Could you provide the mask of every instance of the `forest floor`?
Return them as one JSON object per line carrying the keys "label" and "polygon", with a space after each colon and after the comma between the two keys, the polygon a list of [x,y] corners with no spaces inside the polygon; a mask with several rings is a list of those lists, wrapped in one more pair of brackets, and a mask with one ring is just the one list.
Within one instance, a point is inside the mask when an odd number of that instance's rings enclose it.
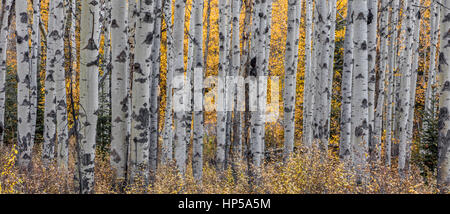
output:
{"label": "forest floor", "polygon": [[[198,193],[213,194],[229,194],[233,193],[248,194],[258,193],[289,194],[306,194],[315,193],[320,194],[349,193],[415,194],[428,193],[426,194],[438,193],[435,176],[429,173],[427,177],[422,175],[414,164],[405,178],[400,177],[395,168],[386,167],[382,164],[375,164],[364,172],[365,178],[362,184],[356,183],[356,174],[346,169],[344,165],[340,163],[339,159],[330,154],[327,160],[322,161],[319,155],[308,155],[304,153],[295,154],[286,164],[279,161],[267,161],[261,171],[258,185],[250,185],[248,181],[246,162],[236,163],[233,171],[232,166],[220,174],[210,162],[205,161],[202,184],[197,183],[193,178],[191,164],[188,164],[186,175],[183,180],[176,172],[175,168],[170,166],[159,166],[152,183],[147,186],[138,181],[131,185],[127,186],[123,192],[115,188],[113,174],[109,162],[109,155],[98,151],[96,156],[95,175],[95,193],[113,194],[117,193],[160,193],[175,194],[179,193],[194,194]],[[31,171],[24,172],[18,169],[15,163],[17,150],[11,147],[0,149],[0,193],[55,193],[76,194],[74,185],[75,160],[71,154],[68,172],[58,170],[55,163],[45,167],[41,160],[41,155],[38,149],[34,152]]]}

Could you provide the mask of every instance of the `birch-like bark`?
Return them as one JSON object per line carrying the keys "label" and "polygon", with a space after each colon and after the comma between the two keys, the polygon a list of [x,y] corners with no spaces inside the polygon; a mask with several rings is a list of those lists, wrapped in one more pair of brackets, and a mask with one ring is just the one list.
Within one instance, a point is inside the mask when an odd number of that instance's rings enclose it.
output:
{"label": "birch-like bark", "polygon": [[163,10],[164,16],[164,20],[166,27],[166,31],[167,63],[166,86],[166,103],[164,123],[163,138],[163,144],[161,150],[162,150],[161,161],[163,165],[168,162],[172,161],[173,153],[173,142],[172,144],[173,136],[173,130],[172,123],[173,125],[172,106],[172,101],[173,93],[172,95],[173,83],[173,78],[174,68],[173,64],[174,60],[173,35],[172,30],[172,9],[171,2],[173,1],[165,0]]}
{"label": "birch-like bark", "polygon": [[[232,166],[234,170],[236,165],[241,159],[243,157],[241,156],[242,152],[241,121],[243,114],[242,110],[243,110],[242,106],[244,97],[242,97],[244,88],[238,88],[238,82],[235,82],[233,86],[234,106],[233,129],[232,161]],[[239,26],[241,6],[241,1],[237,0],[233,0],[232,5],[232,36],[231,41],[232,65],[231,67],[232,71],[232,75],[237,78],[243,77],[240,72],[241,59],[240,58],[240,43]]]}
{"label": "birch-like bark", "polygon": [[55,92],[56,104],[55,108],[56,112],[56,118],[57,148],[57,160],[58,166],[62,169],[67,169],[68,167],[69,144],[68,127],[67,106],[67,102],[65,70],[64,41],[65,24],[64,1],[60,0],[61,1],[55,1],[54,10],[54,17],[49,17],[49,19],[54,18],[54,26],[49,26],[49,35],[46,43],[49,44],[49,40],[54,40],[55,50],[53,58],[47,57],[47,60],[55,60],[54,73],[56,94]]}
{"label": "birch-like bark", "polygon": [[327,111],[328,99],[330,99],[331,95],[328,88],[329,78],[329,63],[330,47],[329,43],[330,27],[328,4],[326,0],[321,0],[316,3],[317,21],[315,27],[317,27],[317,38],[316,69],[315,67],[316,73],[315,80],[317,85],[316,86],[314,98],[314,105],[313,134],[314,143],[316,143],[320,149],[323,155],[326,155],[328,145],[329,131],[328,129],[330,120],[329,115],[327,115]]}
{"label": "birch-like bark", "polygon": [[126,180],[129,141],[128,122],[128,111],[130,107],[128,99],[128,84],[129,74],[128,65],[129,55],[128,39],[127,35],[128,31],[128,10],[126,1],[112,1],[111,21],[111,50],[112,58],[111,89],[112,93],[111,102],[111,152],[110,163],[114,172],[116,182],[123,182]]}
{"label": "birch-like bark", "polygon": [[[182,99],[174,100],[178,103],[174,103],[174,121],[175,133],[174,137],[175,147],[175,159],[178,172],[183,176],[185,175],[186,165],[186,146],[189,139],[186,135],[186,110],[187,104],[186,93],[184,89],[185,80],[184,59],[183,45],[184,35],[185,13],[185,4],[184,0],[175,0],[174,21],[173,32],[174,44],[173,48],[174,52],[174,64],[173,83],[174,95],[177,95]],[[181,110],[176,108],[181,107]]]}
{"label": "birch-like bark", "polygon": [[7,70],[6,65],[6,60],[7,58],[6,51],[8,47],[8,40],[7,40],[9,33],[9,28],[10,26],[8,20],[10,13],[12,0],[6,0],[2,6],[2,13],[0,21],[1,21],[0,30],[0,149],[4,143],[5,119],[5,103],[6,99],[5,93],[6,87],[6,74]]}
{"label": "birch-like bark", "polygon": [[18,163],[21,168],[31,168],[32,148],[33,148],[31,120],[31,109],[32,105],[31,100],[32,99],[31,92],[31,78],[32,73],[30,70],[30,53],[28,41],[29,41],[28,26],[29,16],[28,18],[27,8],[28,4],[24,1],[20,1],[15,4],[16,22],[16,35],[17,65],[17,111],[18,121],[17,126],[18,134],[17,132],[18,146]]}
{"label": "birch-like bark", "polygon": [[353,82],[352,95],[352,126],[353,166],[355,167],[359,182],[362,180],[363,170],[366,166],[367,162],[368,148],[368,142],[369,132],[368,127],[369,123],[368,100],[368,50],[367,39],[368,17],[367,0],[354,0],[353,5],[354,37],[353,36],[354,44],[354,69],[352,75]]}
{"label": "birch-like bark", "polygon": [[80,107],[79,118],[81,127],[79,135],[80,153],[80,176],[80,192],[85,194],[94,192],[94,168],[95,152],[96,132],[98,108],[98,88],[99,54],[99,37],[100,31],[98,18],[100,14],[98,1],[83,0],[81,3],[80,44],[81,49],[80,54]]}
{"label": "birch-like bark", "polygon": [[412,57],[413,33],[415,27],[413,25],[413,10],[411,1],[406,1],[406,18],[403,24],[405,25],[405,39],[404,60],[402,60],[401,71],[401,75],[399,103],[399,111],[395,113],[399,114],[399,125],[398,129],[399,133],[399,156],[398,163],[399,171],[402,175],[405,169],[406,163],[406,153],[408,141],[407,128],[408,122],[409,124],[408,117],[410,108],[411,82]]}
{"label": "birch-like bark", "polygon": [[377,36],[378,4],[378,0],[367,0],[368,6],[368,15],[367,19],[368,31],[367,37],[368,53],[368,67],[369,71],[368,78],[368,99],[369,125],[368,123],[369,129],[369,151],[373,151],[375,146],[372,139],[374,124],[375,99],[376,81],[376,74],[375,67],[376,69],[377,41]]}
{"label": "birch-like bark", "polygon": [[[31,90],[31,100],[30,104],[31,118],[31,133],[32,137],[31,139],[34,143],[35,135],[36,124],[38,95],[37,82],[37,76],[39,75],[40,67],[39,63],[40,57],[40,46],[41,44],[39,27],[40,23],[40,0],[32,0],[33,14],[33,18],[31,26],[31,55],[30,68],[31,74],[30,78]],[[61,19],[65,19],[62,16]]]}
{"label": "birch-like bark", "polygon": [[330,118],[328,123],[328,127],[326,128],[327,132],[326,135],[330,137],[330,130],[332,101],[333,87],[334,69],[335,43],[336,19],[337,9],[336,0],[328,0],[328,5],[329,14],[327,20],[329,27],[330,25],[329,40],[330,40],[329,45],[329,52],[328,81],[327,85],[329,97],[327,97],[326,112],[326,116]]}
{"label": "birch-like bark", "polygon": [[313,104],[313,99],[314,91],[311,89],[315,86],[313,85],[314,77],[314,73],[312,59],[312,32],[313,24],[312,26],[313,6],[313,0],[306,0],[305,6],[306,14],[305,21],[306,19],[305,40],[305,81],[303,113],[303,145],[308,148],[310,148],[312,144],[312,128]]}
{"label": "birch-like bark", "polygon": [[135,39],[136,43],[134,61],[133,79],[131,109],[131,141],[130,146],[131,176],[130,178],[132,183],[136,179],[142,179],[146,183],[148,182],[149,170],[149,124],[150,112],[149,93],[150,83],[149,77],[151,69],[151,50],[153,42],[154,18],[154,2],[151,0],[149,1],[142,1],[138,2],[138,9]]}
{"label": "birch-like bark", "polygon": [[226,130],[227,114],[225,110],[226,102],[225,91],[227,90],[226,88],[225,81],[228,67],[227,64],[227,55],[226,48],[229,35],[228,30],[227,32],[228,17],[226,13],[227,7],[227,0],[219,0],[219,61],[218,82],[216,107],[217,115],[217,127],[216,136],[217,140],[216,161],[216,168],[220,171],[224,170],[225,166],[226,140]]}
{"label": "birch-like bark", "polygon": [[346,161],[350,160],[352,156],[351,136],[352,130],[351,132],[352,89],[352,75],[354,58],[353,53],[354,46],[353,45],[353,5],[353,0],[348,0],[347,5],[346,29],[345,33],[344,46],[344,60],[342,78],[342,88],[341,121],[341,125],[340,144],[339,148],[340,148],[339,154],[341,160]]}
{"label": "birch-like bark", "polygon": [[381,2],[379,31],[380,33],[380,51],[379,74],[378,87],[376,91],[376,102],[374,123],[374,127],[371,140],[372,144],[372,160],[379,161],[381,157],[381,147],[382,129],[383,113],[385,105],[385,79],[387,71],[388,53],[388,49],[387,42],[388,38],[389,4],[389,0],[382,0]]}
{"label": "birch-like bark", "polygon": [[161,0],[155,0],[155,6],[154,10],[155,18],[154,33],[151,59],[152,61],[152,65],[151,78],[152,80],[150,88],[150,149],[149,154],[150,160],[150,175],[153,182],[156,174],[157,166],[159,131],[159,92],[160,70],[160,60],[161,62],[160,54],[161,32],[161,26],[162,4]]}
{"label": "birch-like bark", "polygon": [[301,13],[301,0],[290,0],[288,3],[288,10],[287,15],[288,19],[287,21],[288,29],[286,41],[285,66],[285,75],[284,104],[284,158],[286,161],[293,152],[295,136],[295,108],[296,86],[296,77],[297,73],[296,64],[298,53],[298,48],[295,48],[299,38],[299,32],[297,28],[297,21],[299,21],[299,15],[297,15]]}
{"label": "birch-like bark", "polygon": [[449,139],[450,135],[450,118],[449,114],[450,98],[450,68],[448,59],[450,58],[450,34],[448,33],[450,30],[450,9],[450,0],[443,0],[441,8],[440,26],[441,30],[440,39],[439,68],[438,66],[439,76],[439,87],[440,91],[439,110],[439,118],[438,125],[439,129],[438,146],[438,155],[437,178],[437,182],[439,190],[444,193],[448,193],[450,190],[450,143]]}
{"label": "birch-like bark", "polygon": [[406,131],[406,135],[407,140],[406,149],[405,169],[408,170],[409,166],[411,152],[411,148],[413,137],[414,120],[415,112],[416,90],[417,79],[418,75],[419,63],[419,53],[420,49],[419,45],[420,37],[420,25],[421,21],[420,0],[414,0],[413,5],[414,3],[412,14],[412,19],[413,17],[412,23],[414,27],[413,36],[412,41],[417,41],[412,43],[412,64],[410,86],[410,102],[409,100],[410,106],[408,116],[408,121]]}
{"label": "birch-like bark", "polygon": [[193,53],[194,55],[193,63],[194,69],[194,76],[193,80],[194,86],[194,94],[193,92],[194,105],[193,144],[193,149],[192,147],[193,154],[192,161],[193,175],[196,180],[201,182],[203,173],[203,119],[203,78],[204,74],[203,67],[203,6],[204,3],[203,0],[195,0],[194,11],[194,19],[195,27],[194,32],[195,32],[193,41],[194,45]]}
{"label": "birch-like bark", "polygon": [[387,166],[391,166],[391,155],[393,127],[393,114],[394,108],[393,104],[394,98],[394,85],[395,83],[394,78],[394,74],[396,70],[397,48],[396,49],[398,33],[397,28],[399,10],[399,0],[395,0],[392,2],[391,17],[391,26],[390,31],[392,34],[389,39],[389,47],[388,51],[389,53],[388,57],[389,59],[388,66],[389,70],[388,79],[387,84],[388,82],[388,88],[386,114],[387,117],[386,122],[386,131],[385,154],[385,162]]}
{"label": "birch-like bark", "polygon": [[64,56],[63,45],[61,45],[61,41],[63,41],[62,32],[59,25],[59,11],[58,4],[62,4],[62,1],[51,1],[49,4],[49,23],[47,39],[47,59],[46,64],[45,87],[45,96],[44,119],[44,139],[42,157],[45,164],[47,165],[54,157],[56,138],[57,113],[56,112],[56,75],[62,69],[64,69]]}

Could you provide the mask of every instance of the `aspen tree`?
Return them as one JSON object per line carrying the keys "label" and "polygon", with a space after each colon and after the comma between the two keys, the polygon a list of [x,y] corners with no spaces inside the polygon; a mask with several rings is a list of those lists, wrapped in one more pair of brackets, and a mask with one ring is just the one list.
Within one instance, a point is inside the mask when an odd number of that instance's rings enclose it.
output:
{"label": "aspen tree", "polygon": [[94,168],[95,152],[96,132],[98,108],[98,93],[99,49],[99,37],[100,31],[99,24],[100,6],[96,0],[84,0],[81,2],[80,45],[81,49],[80,54],[80,104],[79,117],[80,123],[79,142],[80,152],[79,157],[80,185],[80,192],[85,194],[94,192]]}
{"label": "aspen tree", "polygon": [[353,82],[352,93],[352,134],[353,166],[355,167],[358,177],[358,181],[362,181],[363,170],[366,166],[367,162],[368,148],[369,126],[368,105],[368,63],[367,26],[368,28],[367,21],[368,12],[367,5],[367,0],[353,0],[353,13],[354,29],[359,29],[354,31],[353,39],[354,43],[354,67],[352,75]]}
{"label": "aspen tree", "polygon": [[17,120],[18,160],[19,166],[23,168],[31,168],[32,149],[34,144],[32,140],[31,113],[32,102],[31,89],[32,85],[31,80],[32,71],[30,69],[30,48],[28,42],[29,41],[28,26],[29,17],[27,11],[28,1],[21,0],[16,2],[15,7],[16,23],[16,27],[17,73]]}
{"label": "aspen tree", "polygon": [[439,104],[439,119],[438,154],[437,177],[437,182],[439,190],[444,193],[448,193],[450,190],[450,143],[449,139],[450,121],[449,113],[450,99],[450,69],[448,60],[450,57],[450,53],[449,34],[443,32],[449,32],[450,28],[450,10],[450,0],[442,0],[440,22],[440,27],[441,31],[440,38],[439,67],[438,66],[440,95]]}
{"label": "aspen tree", "polygon": [[128,109],[130,108],[128,98],[128,86],[129,72],[128,68],[129,52],[127,32],[128,32],[128,10],[126,1],[113,1],[111,7],[112,11],[111,12],[111,51],[112,57],[111,61],[112,65],[111,78],[111,89],[112,93],[111,102],[111,144],[110,163],[115,174],[116,181],[120,182],[124,182],[126,178],[127,163],[128,157],[129,138],[128,125]]}
{"label": "aspen tree", "polygon": [[288,3],[288,10],[287,14],[288,18],[288,29],[286,41],[285,66],[285,78],[284,101],[284,157],[286,161],[292,153],[294,148],[295,132],[295,114],[296,76],[297,72],[296,65],[295,61],[297,60],[296,56],[298,56],[298,48],[295,48],[299,38],[299,33],[296,22],[299,21],[301,10],[301,0],[290,0]]}
{"label": "aspen tree", "polygon": [[6,0],[2,6],[2,12],[0,22],[1,23],[0,28],[0,147],[2,147],[4,143],[5,119],[5,99],[6,81],[5,81],[7,69],[6,68],[6,57],[7,59],[6,51],[8,47],[8,42],[7,38],[9,33],[9,27],[8,19],[10,14],[11,6],[11,0]]}
{"label": "aspen tree", "polygon": [[150,0],[151,1],[139,1],[138,3],[135,39],[136,43],[134,60],[132,89],[131,112],[131,139],[130,146],[131,182],[138,178],[143,179],[145,183],[148,182],[149,170],[149,124],[150,112],[149,94],[150,82],[149,78],[151,69],[151,50],[153,42],[154,18],[154,1]]}
{"label": "aspen tree", "polygon": [[353,0],[348,0],[347,5],[346,29],[345,33],[344,46],[344,60],[342,78],[342,101],[342,105],[341,120],[340,149],[339,153],[341,160],[346,161],[350,159],[352,155],[351,136],[352,130],[351,132],[352,89],[352,81],[353,61],[354,63],[353,54],[354,49],[353,42],[353,5]]}

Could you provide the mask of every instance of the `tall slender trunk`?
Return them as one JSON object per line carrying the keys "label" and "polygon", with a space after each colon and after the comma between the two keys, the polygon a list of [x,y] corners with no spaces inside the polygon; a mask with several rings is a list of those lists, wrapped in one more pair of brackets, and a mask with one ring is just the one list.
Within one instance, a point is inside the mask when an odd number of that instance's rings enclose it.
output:
{"label": "tall slender trunk", "polygon": [[367,30],[368,24],[367,20],[368,16],[367,0],[355,0],[353,3],[353,10],[354,29],[359,29],[354,31],[354,69],[352,75],[353,82],[352,95],[352,143],[354,155],[353,156],[353,165],[356,169],[359,181],[362,180],[361,176],[363,176],[363,170],[366,166],[367,162],[368,148],[369,127],[368,96],[368,55]]}
{"label": "tall slender trunk", "polygon": [[404,173],[406,162],[407,145],[408,143],[407,126],[409,122],[408,118],[411,102],[410,104],[411,78],[412,73],[411,71],[412,67],[413,35],[414,28],[413,23],[413,10],[411,1],[406,1],[406,18],[403,24],[405,25],[405,40],[404,59],[402,60],[401,71],[401,75],[399,103],[399,108],[397,114],[399,114],[399,124],[398,128],[399,136],[399,154],[398,165],[400,173]]}
{"label": "tall slender trunk", "polygon": [[322,155],[326,155],[328,145],[329,133],[328,127],[329,127],[330,118],[327,112],[328,99],[330,99],[331,95],[328,88],[329,78],[329,67],[330,43],[329,37],[330,33],[330,18],[328,10],[328,4],[326,0],[321,0],[316,4],[317,20],[315,27],[317,27],[317,43],[316,64],[316,86],[314,98],[314,106],[313,133],[314,144],[316,142],[321,151]]}
{"label": "tall slender trunk", "polygon": [[387,44],[388,38],[389,4],[389,0],[382,0],[381,2],[379,31],[380,33],[380,51],[379,74],[378,87],[376,91],[376,102],[374,123],[373,132],[371,137],[372,147],[372,160],[379,161],[381,157],[381,149],[382,129],[383,113],[385,105],[385,86],[386,84],[385,79],[387,71],[388,53],[388,48]]}
{"label": "tall slender trunk", "polygon": [[111,21],[111,50],[112,58],[111,89],[112,93],[111,102],[111,152],[110,163],[115,174],[115,182],[125,182],[127,175],[127,167],[129,140],[128,123],[128,111],[130,107],[128,99],[128,83],[129,76],[128,63],[129,58],[128,35],[128,10],[126,1],[112,1]]}
{"label": "tall slender trunk", "polygon": [[27,11],[28,2],[22,1],[15,5],[16,19],[16,35],[17,65],[17,111],[18,121],[17,126],[18,134],[17,132],[18,146],[18,163],[21,168],[30,168],[31,166],[32,151],[33,145],[31,127],[31,109],[32,105],[31,100],[32,99],[31,92],[31,78],[32,73],[30,69],[30,53],[28,41],[29,41],[28,26],[29,17]]}
{"label": "tall slender trunk", "polygon": [[149,125],[150,111],[149,94],[150,82],[149,78],[151,70],[151,50],[153,42],[154,20],[154,1],[150,0],[151,1],[138,1],[136,31],[135,37],[136,45],[135,49],[134,64],[131,109],[131,139],[130,146],[131,182],[138,178],[143,179],[144,183],[148,183],[149,169]]}
{"label": "tall slender trunk", "polygon": [[95,150],[96,134],[98,103],[98,88],[99,54],[99,36],[100,32],[99,23],[99,4],[90,4],[89,0],[84,0],[81,2],[80,45],[81,49],[80,54],[80,107],[79,118],[81,127],[80,128],[79,138],[80,150],[80,170],[80,187],[81,193],[94,193],[94,170]]}
{"label": "tall slender trunk", "polygon": [[409,169],[409,165],[411,154],[411,147],[413,139],[414,118],[415,114],[416,89],[419,66],[419,53],[420,49],[419,45],[420,37],[421,10],[420,5],[420,0],[414,0],[414,7],[412,13],[414,30],[413,33],[413,41],[417,41],[412,43],[412,60],[411,79],[410,88],[411,86],[410,93],[410,106],[408,116],[408,122],[406,130],[406,135],[407,140],[406,149],[406,160],[405,167],[407,171]]}
{"label": "tall slender trunk", "polygon": [[399,0],[395,0],[392,2],[391,17],[391,26],[390,31],[393,35],[389,38],[389,47],[388,51],[389,53],[388,60],[389,58],[388,66],[389,70],[388,79],[387,83],[388,83],[387,103],[386,112],[387,112],[386,117],[387,117],[386,122],[386,131],[385,154],[385,161],[387,166],[391,166],[391,161],[393,133],[393,122],[394,122],[393,118],[394,108],[393,104],[394,100],[394,86],[395,82],[394,78],[395,78],[394,74],[396,70],[397,49],[396,44],[397,46],[397,40],[398,34],[397,27],[399,11]]}
{"label": "tall slender trunk", "polygon": [[341,160],[348,161],[352,156],[351,135],[352,131],[351,129],[352,95],[352,75],[354,59],[353,53],[354,49],[353,38],[353,0],[349,0],[347,3],[347,8],[346,27],[344,43],[344,60],[342,78],[342,101],[342,105],[341,120],[340,127],[341,125],[340,146],[340,153],[339,153]]}
{"label": "tall slender trunk", "polygon": [[165,0],[163,9],[164,17],[164,21],[166,26],[166,30],[167,58],[166,90],[166,103],[164,124],[163,139],[161,161],[163,165],[168,162],[172,161],[173,153],[173,144],[172,142],[173,138],[172,117],[172,99],[173,95],[172,93],[173,85],[173,81],[174,65],[173,67],[174,57],[173,37],[172,28],[172,20],[171,22],[172,12],[171,1]]}
{"label": "tall slender trunk", "polygon": [[368,105],[369,119],[368,123],[369,133],[369,152],[375,150],[375,145],[372,138],[374,129],[375,94],[376,86],[376,73],[375,68],[376,70],[377,46],[377,31],[378,9],[378,0],[367,0],[368,14],[367,20],[368,30],[367,36],[368,54],[368,67],[369,71],[368,78]]}
{"label": "tall slender trunk", "polygon": [[[33,20],[31,26],[31,55],[30,68],[31,74],[30,78],[31,90],[31,99],[30,103],[31,107],[30,112],[31,110],[31,135],[32,135],[31,139],[34,143],[36,126],[37,110],[38,93],[37,84],[37,78],[39,74],[40,68],[39,62],[40,58],[40,48],[41,44],[39,27],[40,23],[40,0],[32,0],[33,14]],[[62,16],[61,19],[65,19]]]}
{"label": "tall slender trunk", "polygon": [[193,80],[194,86],[194,91],[193,96],[194,102],[194,106],[193,143],[193,154],[192,161],[193,175],[196,180],[201,182],[203,173],[203,121],[203,80],[204,76],[203,63],[203,6],[204,3],[203,0],[195,0],[194,15],[195,13],[194,24],[195,22],[194,49],[194,72],[194,76]]}
{"label": "tall slender trunk", "polygon": [[296,81],[297,70],[296,67],[296,62],[298,59],[298,48],[296,48],[296,43],[298,43],[299,37],[299,32],[297,23],[299,20],[301,12],[301,0],[290,0],[288,3],[288,29],[286,42],[285,65],[285,74],[284,107],[284,159],[287,160],[293,151],[295,139],[295,115]]}
{"label": "tall slender trunk", "polygon": [[178,103],[174,103],[174,113],[175,133],[174,137],[175,147],[175,159],[177,167],[179,173],[184,176],[186,168],[186,147],[188,139],[186,135],[186,110],[187,104],[186,93],[184,89],[185,82],[184,57],[183,47],[184,35],[185,13],[185,4],[184,0],[175,0],[174,23],[173,31],[174,45],[174,66],[173,81],[174,96],[176,95],[178,99],[173,99]]}
{"label": "tall slender trunk", "polygon": [[6,81],[5,81],[7,69],[6,64],[7,54],[6,56],[6,51],[8,47],[8,40],[7,40],[9,33],[9,29],[10,25],[8,20],[10,15],[11,5],[12,0],[6,0],[2,6],[2,13],[0,21],[1,22],[0,29],[0,149],[4,143],[5,119],[5,104],[6,98],[5,94],[6,86]]}
{"label": "tall slender trunk", "polygon": [[153,181],[155,177],[157,168],[157,164],[159,135],[159,93],[158,93],[160,77],[160,64],[161,60],[160,56],[161,28],[162,4],[162,0],[156,0],[155,4],[154,15],[155,13],[154,37],[152,49],[152,54],[151,58],[152,62],[152,80],[150,88],[150,149],[149,153],[150,159],[150,175]]}
{"label": "tall slender trunk", "polygon": [[55,54],[53,59],[47,58],[47,60],[55,60],[55,65],[53,68],[55,73],[56,101],[56,129],[58,146],[57,144],[57,162],[59,167],[66,170],[68,166],[69,144],[68,125],[66,83],[65,66],[64,45],[65,19],[64,6],[63,8],[64,0],[56,1],[59,5],[55,5],[54,16],[49,18],[54,18],[54,26],[49,26],[49,30],[54,29],[50,33],[47,40],[47,44],[49,44],[49,40],[53,39],[55,46]]}
{"label": "tall slender trunk", "polygon": [[444,193],[450,192],[450,141],[448,140],[450,136],[450,120],[448,107],[450,106],[450,68],[448,60],[450,56],[450,45],[449,34],[443,32],[449,32],[450,28],[450,12],[448,9],[450,6],[450,0],[443,0],[441,8],[440,26],[441,28],[440,40],[439,67],[438,66],[439,74],[440,95],[439,106],[439,120],[438,155],[437,178],[437,182],[439,190]]}
{"label": "tall slender trunk", "polygon": [[311,127],[312,122],[313,108],[313,99],[314,91],[311,89],[315,86],[313,85],[314,77],[314,73],[312,60],[312,28],[313,4],[313,0],[306,0],[306,15],[305,19],[306,24],[305,41],[305,83],[303,107],[303,145],[308,148],[310,148],[312,143],[311,141],[312,125]]}
{"label": "tall slender trunk", "polygon": [[227,0],[219,0],[219,62],[218,81],[217,102],[216,100],[217,106],[216,110],[217,112],[217,131],[216,136],[217,140],[216,163],[216,168],[220,171],[224,170],[225,166],[226,140],[226,124],[227,120],[226,103],[226,91],[227,89],[225,80],[228,68],[227,63],[227,50],[226,52],[228,37],[229,39],[229,32],[227,31],[228,17],[226,13],[227,7]]}

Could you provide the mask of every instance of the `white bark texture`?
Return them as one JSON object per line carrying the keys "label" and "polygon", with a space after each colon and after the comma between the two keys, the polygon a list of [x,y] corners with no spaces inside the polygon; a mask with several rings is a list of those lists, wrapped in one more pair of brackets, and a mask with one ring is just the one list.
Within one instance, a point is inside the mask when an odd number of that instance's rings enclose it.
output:
{"label": "white bark texture", "polygon": [[287,19],[288,29],[286,41],[285,66],[285,73],[284,106],[284,157],[286,161],[292,153],[294,148],[295,136],[295,110],[296,84],[297,66],[296,68],[298,57],[298,49],[296,45],[299,39],[299,32],[297,24],[299,20],[301,12],[301,0],[290,0],[288,3],[288,21]]}
{"label": "white bark texture", "polygon": [[316,65],[315,70],[316,74],[315,78],[316,85],[314,99],[314,107],[313,132],[313,136],[314,142],[322,152],[322,155],[326,155],[328,145],[329,133],[328,127],[329,127],[330,118],[327,112],[328,101],[331,96],[328,83],[329,83],[329,65],[330,45],[329,46],[330,41],[329,37],[330,33],[330,26],[328,4],[326,0],[321,0],[316,3],[317,20],[315,27],[317,27],[317,42]]}
{"label": "white bark texture", "polygon": [[313,4],[313,0],[306,0],[305,6],[306,8],[306,16],[305,20],[306,24],[305,37],[305,81],[303,113],[303,142],[304,146],[308,148],[311,147],[312,135],[312,128],[313,104],[313,97],[314,93],[313,89],[314,85],[313,83],[314,79],[314,73],[312,61],[312,28]]}
{"label": "white bark texture", "polygon": [[8,43],[9,27],[8,19],[10,14],[12,0],[6,0],[2,8],[2,13],[0,21],[1,22],[0,29],[0,147],[2,147],[4,143],[5,121],[5,104],[6,98],[5,94],[6,86],[6,74],[7,70],[6,63]]}
{"label": "white bark texture", "polygon": [[99,36],[100,32],[99,23],[99,9],[100,4],[95,0],[84,0],[81,2],[80,45],[81,49],[80,54],[80,108],[79,116],[80,124],[79,141],[80,152],[79,156],[80,174],[80,192],[85,194],[94,192],[94,167],[96,140],[96,132],[98,108],[98,93],[99,49]]}
{"label": "white bark texture", "polygon": [[131,112],[131,137],[130,148],[131,174],[130,181],[133,182],[137,179],[142,179],[145,183],[148,182],[149,170],[149,121],[150,115],[149,91],[150,85],[149,78],[151,70],[151,50],[153,42],[154,18],[154,2],[152,0],[148,1],[142,1],[138,2],[138,8],[135,39],[135,52],[132,88]]}
{"label": "white bark texture", "polygon": [[368,63],[367,26],[368,28],[367,21],[368,12],[367,5],[367,0],[354,0],[353,5],[354,37],[353,36],[354,44],[354,69],[352,75],[353,82],[352,95],[352,127],[353,165],[360,180],[363,173],[363,169],[366,168],[368,151],[368,141],[369,133],[368,126],[369,120],[368,113]]}
{"label": "white bark texture", "polygon": [[128,55],[129,51],[127,34],[128,30],[128,10],[126,1],[112,1],[111,41],[112,47],[111,51],[112,55],[111,92],[112,90],[111,107],[112,120],[111,123],[111,150],[110,163],[113,169],[117,181],[125,181],[126,177],[127,162],[128,158],[129,137],[129,133],[127,128],[128,124],[128,114],[129,106],[128,95],[129,73],[128,66],[129,60]]}
{"label": "white bark texture", "polygon": [[410,100],[411,91],[412,59],[413,32],[415,27],[413,25],[413,10],[411,1],[406,1],[406,18],[403,23],[405,31],[404,33],[405,35],[405,47],[403,51],[404,58],[401,65],[401,72],[400,93],[398,107],[398,113],[396,110],[396,114],[399,114],[399,124],[398,128],[399,134],[399,157],[398,162],[399,172],[402,173],[404,172],[406,164],[406,153],[408,141],[407,128],[408,122],[409,124],[408,117],[411,103]]}
{"label": "white bark texture", "polygon": [[28,2],[24,0],[20,1],[17,1],[15,5],[16,19],[16,35],[17,65],[17,111],[18,121],[17,126],[18,134],[17,132],[18,146],[18,164],[20,167],[27,168],[31,167],[30,163],[31,163],[33,143],[32,139],[31,114],[32,101],[31,90],[32,85],[31,83],[32,73],[30,69],[30,53],[28,41],[29,41],[28,26],[29,17],[27,11]]}
{"label": "white bark texture", "polygon": [[438,66],[439,76],[439,87],[440,91],[439,110],[439,118],[438,125],[439,129],[438,146],[438,155],[437,178],[438,187],[441,192],[448,193],[450,190],[450,121],[449,109],[450,103],[450,68],[449,64],[450,52],[450,33],[449,35],[450,27],[450,9],[450,0],[443,0],[441,8],[440,27],[441,28],[440,41],[439,68]]}
{"label": "white bark texture", "polygon": [[184,0],[175,0],[174,21],[173,31],[174,45],[173,49],[174,51],[174,71],[173,75],[174,79],[173,85],[174,93],[180,95],[183,99],[177,101],[176,105],[179,105],[183,108],[174,111],[175,135],[174,134],[175,150],[175,159],[177,168],[179,173],[184,176],[186,169],[186,149],[187,141],[189,140],[186,134],[186,114],[185,109],[187,100],[185,96],[184,86],[185,82],[184,57],[183,47],[184,35],[185,13],[185,4]]}
{"label": "white bark texture", "polygon": [[203,124],[203,80],[204,76],[203,67],[203,6],[204,3],[203,0],[195,0],[194,11],[194,23],[190,24],[195,24],[194,45],[193,53],[194,55],[193,63],[194,69],[194,77],[193,81],[194,85],[194,107],[193,141],[193,145],[192,152],[193,150],[192,165],[194,178],[198,181],[201,181],[203,173],[203,135],[204,131]]}
{"label": "white bark texture", "polygon": [[352,7],[353,0],[349,0],[347,4],[347,8],[346,27],[344,43],[344,60],[342,78],[342,85],[341,83],[342,90],[341,119],[340,124],[341,128],[340,141],[340,153],[339,153],[341,160],[347,161],[350,160],[352,154],[351,137],[351,114],[352,110],[351,106],[352,102],[352,78],[353,64],[354,60],[353,51],[354,48],[353,43],[353,11]]}
{"label": "white bark texture", "polygon": [[173,126],[172,128],[173,120],[172,109],[173,85],[172,80],[173,82],[174,65],[173,67],[174,57],[173,35],[172,30],[172,12],[171,1],[166,0],[164,4],[163,10],[164,16],[164,20],[166,27],[166,31],[167,61],[166,86],[166,103],[164,123],[163,138],[163,142],[161,150],[162,151],[161,158],[161,162],[163,165],[168,162],[172,161],[173,155]]}

